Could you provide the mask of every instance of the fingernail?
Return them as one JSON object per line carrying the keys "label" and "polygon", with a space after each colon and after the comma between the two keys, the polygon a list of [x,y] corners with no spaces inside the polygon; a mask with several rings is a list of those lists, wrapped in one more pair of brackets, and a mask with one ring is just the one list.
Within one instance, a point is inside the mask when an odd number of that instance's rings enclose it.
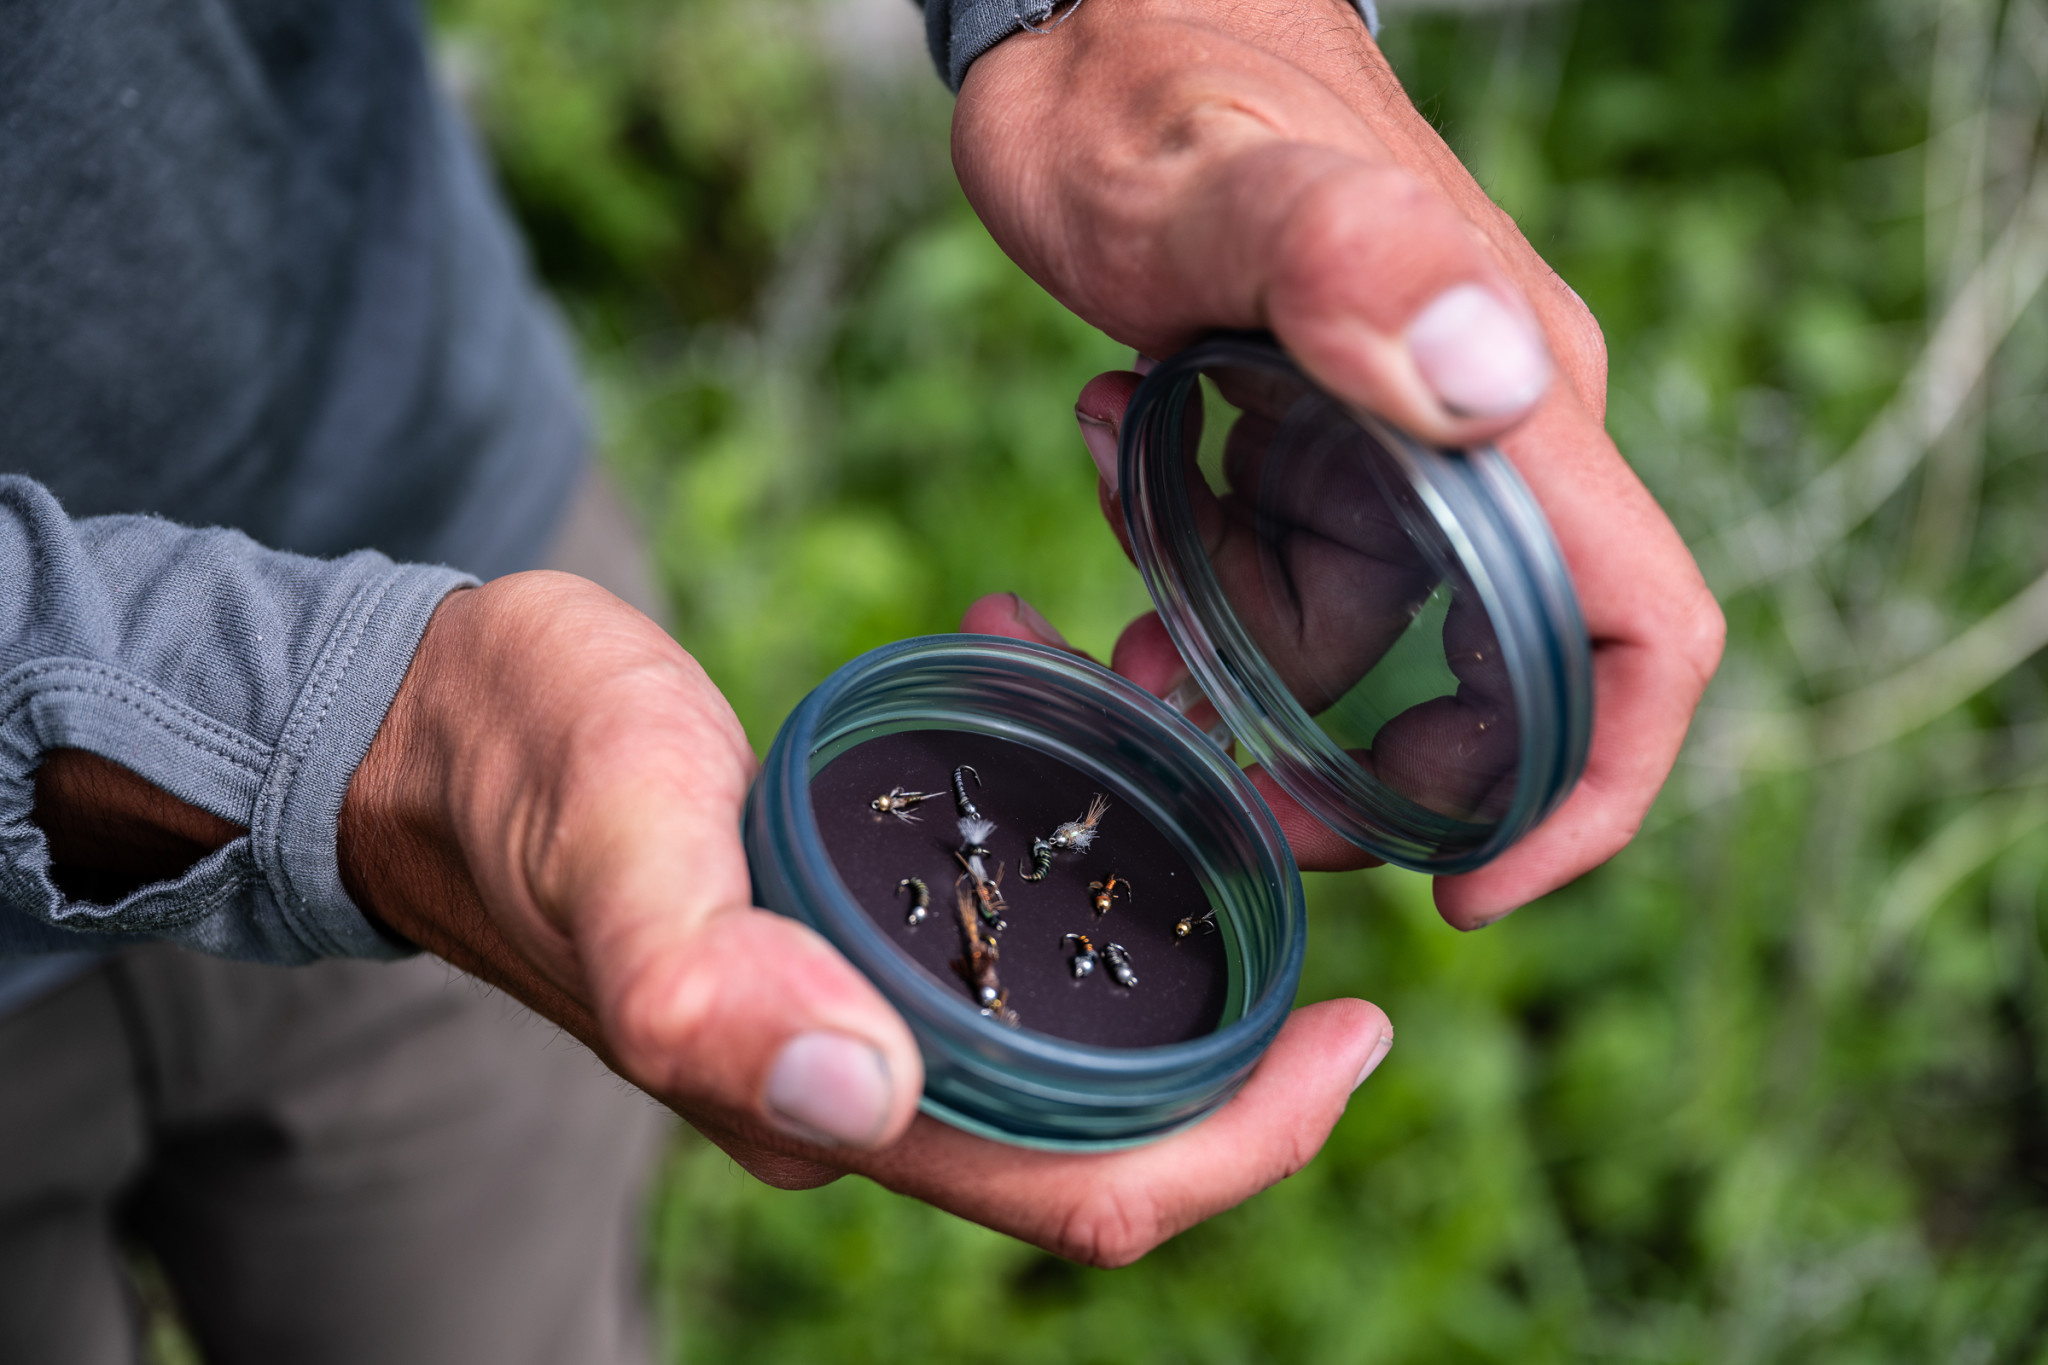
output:
{"label": "fingernail", "polygon": [[865,1043],[841,1033],[818,1031],[800,1035],[784,1047],[769,1074],[765,1097],[769,1117],[794,1135],[832,1145],[870,1146],[880,1135],[891,1109],[892,1089],[887,1063],[879,1051]]}
{"label": "fingernail", "polygon": [[1036,608],[1016,593],[1010,593],[1013,606],[1013,619],[1029,631],[1042,642],[1063,648],[1069,647],[1066,638]]}
{"label": "fingernail", "polygon": [[1141,352],[1136,352],[1133,357],[1132,370],[1142,376],[1149,375],[1159,364],[1158,360]]}
{"label": "fingernail", "polygon": [[1474,920],[1464,932],[1474,932],[1490,927],[1504,919],[1514,912],[1510,910],[1500,912]]}
{"label": "fingernail", "polygon": [[1109,424],[1076,411],[1076,415],[1082,437],[1102,479],[1112,494],[1118,492],[1118,460],[1116,432]]}
{"label": "fingernail", "polygon": [[1369,1077],[1388,1054],[1393,1044],[1393,1031],[1389,1029],[1383,1032],[1360,1070],[1352,1088],[1354,1092]]}
{"label": "fingernail", "polygon": [[1488,288],[1465,283],[1445,291],[1423,309],[1408,328],[1407,343],[1418,370],[1444,407],[1460,417],[1496,417],[1518,412],[1533,404],[1547,389],[1551,376],[1550,359],[1532,323],[1513,311]]}

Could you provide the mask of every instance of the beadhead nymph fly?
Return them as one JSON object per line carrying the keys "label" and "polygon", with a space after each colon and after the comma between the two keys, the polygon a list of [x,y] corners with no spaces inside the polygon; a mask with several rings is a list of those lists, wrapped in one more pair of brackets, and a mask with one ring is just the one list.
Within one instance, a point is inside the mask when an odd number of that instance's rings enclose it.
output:
{"label": "beadhead nymph fly", "polygon": [[909,890],[911,898],[910,907],[907,918],[907,923],[914,926],[923,922],[927,916],[930,903],[930,893],[925,881],[916,877],[906,877],[899,882],[897,888],[898,893]]}
{"label": "beadhead nymph fly", "polygon": [[969,883],[967,892],[979,913],[992,932],[1000,932],[1008,927],[1001,913],[1008,906],[999,887],[1003,871],[999,865],[993,877],[986,875],[981,855],[970,857],[963,853],[955,853],[964,870],[957,882]]}
{"label": "beadhead nymph fly", "polygon": [[1019,1025],[1019,1017],[1008,1005],[1009,991],[1001,984],[998,973],[999,949],[995,940],[982,934],[971,897],[964,891],[956,895],[956,908],[965,944],[965,955],[953,961],[952,966],[969,987],[976,1005],[984,1015],[1013,1028]]}
{"label": "beadhead nymph fly", "polygon": [[963,774],[973,774],[977,788],[983,784],[977,770],[970,765],[959,765],[952,771],[951,787],[959,816],[963,819],[982,820],[982,816],[968,794]]}
{"label": "beadhead nymph fly", "polygon": [[1094,795],[1085,813],[1080,819],[1064,823],[1057,827],[1047,842],[1058,852],[1084,852],[1094,841],[1099,823],[1109,808],[1109,801],[1099,793]]}
{"label": "beadhead nymph fly", "polygon": [[915,822],[921,818],[914,813],[916,806],[941,794],[934,792],[912,792],[899,786],[882,795],[875,798],[869,803],[872,810],[880,814],[890,814],[906,822]]}
{"label": "beadhead nymph fly", "polygon": [[1127,901],[1131,899],[1131,882],[1126,878],[1121,878],[1113,873],[1106,880],[1091,882],[1089,886],[1094,913],[1099,917],[1107,914],[1112,907],[1113,896],[1121,888]]}
{"label": "beadhead nymph fly", "polygon": [[1079,933],[1067,933],[1062,940],[1062,947],[1072,941],[1080,946],[1069,963],[1073,977],[1077,980],[1087,977],[1094,971],[1097,964],[1097,953],[1091,940],[1087,935]]}
{"label": "beadhead nymph fly", "polygon": [[1036,882],[1042,880],[1051,868],[1055,852],[1052,845],[1045,838],[1033,838],[1030,850],[1032,862],[1031,870],[1021,874],[1024,881]]}

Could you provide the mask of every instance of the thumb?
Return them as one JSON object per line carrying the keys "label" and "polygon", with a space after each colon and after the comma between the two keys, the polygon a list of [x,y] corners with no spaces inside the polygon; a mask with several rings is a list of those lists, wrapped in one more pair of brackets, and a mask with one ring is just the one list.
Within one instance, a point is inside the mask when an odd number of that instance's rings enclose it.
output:
{"label": "thumb", "polygon": [[1474,228],[1441,193],[1401,166],[1301,143],[1267,143],[1222,162],[1194,191],[1195,211],[1177,216],[1177,257],[1222,289],[1249,293],[1212,301],[1219,315],[1267,325],[1314,378],[1336,395],[1385,417],[1433,444],[1468,445],[1497,436],[1524,416],[1548,391],[1554,371],[1536,316]]}
{"label": "thumb", "polygon": [[910,1031],[877,990],[816,932],[796,921],[746,904],[744,875],[736,879],[736,894],[709,910],[687,910],[689,882],[654,870],[595,891],[586,901],[577,938],[600,1028],[621,1072],[687,1116],[744,1136],[768,1130],[822,1146],[864,1148],[886,1145],[902,1135],[914,1115],[923,1082],[921,1059]]}

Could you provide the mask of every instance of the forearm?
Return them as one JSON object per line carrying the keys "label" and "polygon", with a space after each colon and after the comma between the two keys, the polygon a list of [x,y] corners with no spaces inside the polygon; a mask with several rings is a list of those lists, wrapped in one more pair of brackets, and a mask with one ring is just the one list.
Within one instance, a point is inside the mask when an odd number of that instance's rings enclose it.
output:
{"label": "forearm", "polygon": [[200,859],[248,833],[246,828],[184,802],[111,760],[85,750],[64,748],[49,751],[35,771],[32,822],[43,831],[49,850],[50,878],[69,899],[112,905],[150,883],[173,881],[187,873]]}

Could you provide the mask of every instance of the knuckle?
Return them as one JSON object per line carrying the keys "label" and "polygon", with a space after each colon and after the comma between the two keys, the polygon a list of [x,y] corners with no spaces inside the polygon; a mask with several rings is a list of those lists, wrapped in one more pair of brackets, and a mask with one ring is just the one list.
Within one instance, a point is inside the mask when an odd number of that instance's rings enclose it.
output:
{"label": "knuckle", "polygon": [[1631,843],[1640,831],[1655,793],[1651,791],[1640,800],[1629,802],[1612,812],[1603,829],[1590,840],[1589,849],[1591,856],[1589,867],[1603,864],[1617,855]]}
{"label": "knuckle", "polygon": [[1386,244],[1385,224],[1389,221],[1408,223],[1443,207],[1437,197],[1421,179],[1403,168],[1383,166],[1349,166],[1341,172],[1319,176],[1303,189],[1283,225],[1281,259],[1319,264],[1375,251]]}
{"label": "knuckle", "polygon": [[1663,675],[1676,684],[1679,670],[1697,693],[1704,690],[1716,671],[1726,649],[1727,623],[1722,607],[1686,559],[1671,563],[1671,573],[1652,576],[1618,618],[1621,638],[1630,641],[1650,659],[1657,660]]}
{"label": "knuckle", "polygon": [[1575,368],[1584,374],[1590,386],[1604,397],[1609,375],[1609,352],[1603,329],[1591,310],[1576,292],[1566,288],[1571,324],[1569,328],[1570,343],[1578,362]]}
{"label": "knuckle", "polygon": [[1290,1178],[1306,1168],[1321,1151],[1326,1134],[1312,1131],[1306,1128],[1299,1128],[1291,1134],[1288,1142],[1281,1152],[1273,1183]]}
{"label": "knuckle", "polygon": [[1726,617],[1717,600],[1702,586],[1693,593],[1690,606],[1685,614],[1678,643],[1679,654],[1694,672],[1702,689],[1712,678],[1724,653],[1727,634]]}
{"label": "knuckle", "polygon": [[1149,1199],[1133,1198],[1114,1188],[1105,1188],[1085,1198],[1070,1211],[1054,1241],[1054,1250],[1069,1259],[1098,1268],[1118,1268],[1135,1262],[1163,1240],[1164,1230],[1156,1208]]}
{"label": "knuckle", "polygon": [[631,990],[614,1002],[609,1023],[610,1040],[622,1064],[636,1077],[647,1077],[656,1064],[669,1050],[664,1043],[669,1031],[666,1011],[656,1011],[650,993],[644,990]]}
{"label": "knuckle", "polygon": [[1566,316],[1566,325],[1576,345],[1586,359],[1597,362],[1604,374],[1609,355],[1608,347],[1601,324],[1585,300],[1568,283],[1552,272]]}
{"label": "knuckle", "polygon": [[612,1000],[608,1022],[609,1040],[629,1074],[662,1088],[674,1085],[678,1060],[688,1056],[702,1022],[702,992],[690,989],[685,974],[642,971],[625,984]]}

